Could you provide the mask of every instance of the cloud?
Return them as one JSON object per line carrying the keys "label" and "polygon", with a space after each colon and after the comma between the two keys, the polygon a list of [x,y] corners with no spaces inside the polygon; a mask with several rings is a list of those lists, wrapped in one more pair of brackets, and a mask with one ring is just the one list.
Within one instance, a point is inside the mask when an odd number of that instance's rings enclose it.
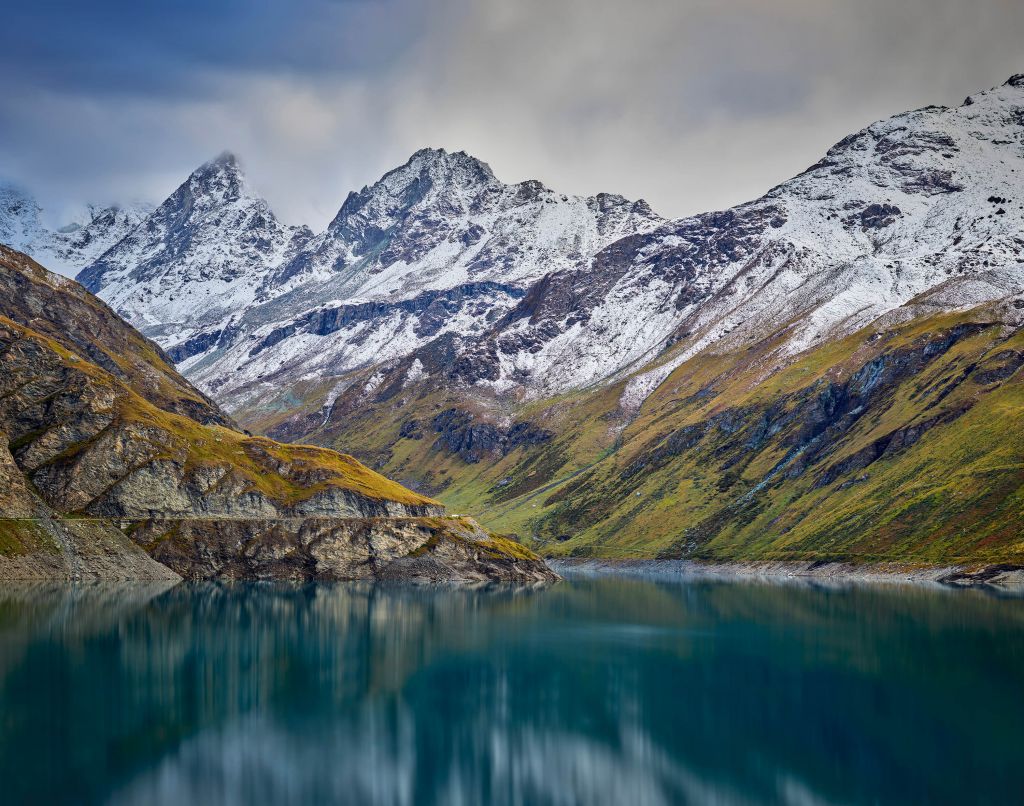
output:
{"label": "cloud", "polygon": [[198,164],[226,147],[241,154],[254,183],[288,220],[323,226],[349,191],[374,180],[425,144],[466,150],[485,160],[508,182],[534,177],[567,192],[613,191],[647,199],[665,214],[679,215],[731,205],[755,196],[814,162],[834,141],[878,118],[929,103],[954,103],[1021,70],[1019,43],[1024,35],[1024,5],[1013,0],[713,0],[393,0],[189,0],[163,4],[42,0],[7,10],[0,37],[0,172],[35,189],[56,216],[64,204],[138,197],[160,201]]}

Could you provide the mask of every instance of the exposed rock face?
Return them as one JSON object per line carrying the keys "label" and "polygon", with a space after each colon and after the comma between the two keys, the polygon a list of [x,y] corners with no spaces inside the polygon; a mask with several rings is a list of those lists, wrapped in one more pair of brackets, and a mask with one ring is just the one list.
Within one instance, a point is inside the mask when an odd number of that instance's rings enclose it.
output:
{"label": "exposed rock face", "polygon": [[177,574],[149,557],[128,539],[125,534],[108,522],[82,519],[68,520],[59,518],[31,487],[9,451],[7,435],[0,431],[0,580],[54,580],[77,581],[100,580],[178,580]]}
{"label": "exposed rock face", "polygon": [[[471,464],[478,462],[488,454],[502,456],[519,447],[539,445],[551,439],[554,434],[529,422],[519,422],[504,430],[488,422],[476,422],[470,412],[458,409],[449,409],[436,416],[431,424],[439,435],[434,446],[457,455],[464,461]],[[400,432],[400,436],[416,436]]]}
{"label": "exposed rock face", "polygon": [[213,523],[199,519],[145,521],[130,534],[134,540],[164,565],[189,578],[213,579],[390,580],[437,582],[548,582],[558,578],[526,548],[483,531],[474,521],[464,518],[309,518],[305,519],[243,520]]}
{"label": "exposed rock face", "polygon": [[35,518],[44,512],[41,503],[31,490],[9,450],[9,440],[4,432],[0,432],[0,511],[6,518]]}
{"label": "exposed rock face", "polygon": [[[186,577],[368,578],[379,575],[387,561],[405,557],[433,540],[429,553],[436,563],[447,557],[449,578],[519,578],[548,575],[542,563],[527,550],[470,526],[456,528],[442,519],[443,507],[373,472],[350,457],[315,447],[284,445],[233,430],[225,416],[169,367],[157,349],[76,285],[48,273],[25,256],[0,247],[0,288],[13,291],[0,300],[0,484],[0,576],[71,578],[174,576],[140,550],[139,545]],[[151,533],[171,520],[177,538],[168,543],[166,525],[159,538]],[[114,523],[133,533],[135,544]],[[95,340],[85,340],[86,329],[91,328]]]}

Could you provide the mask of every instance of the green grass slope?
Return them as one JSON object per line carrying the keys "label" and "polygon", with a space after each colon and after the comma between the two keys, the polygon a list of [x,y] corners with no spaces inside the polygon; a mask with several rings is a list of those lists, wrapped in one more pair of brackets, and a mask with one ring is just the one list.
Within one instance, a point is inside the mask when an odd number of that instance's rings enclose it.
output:
{"label": "green grass slope", "polygon": [[[436,496],[456,510],[472,512],[491,528],[517,535],[548,556],[675,557],[730,561],[807,561],[898,562],[912,565],[1024,563],[1024,436],[1023,333],[1006,323],[1006,312],[989,307],[953,314],[925,314],[898,325],[872,327],[784,361],[776,338],[734,354],[701,354],[678,367],[633,416],[618,409],[622,384],[502,411],[497,401],[468,401],[454,393],[425,388],[362,408],[355,402],[344,410],[344,426],[332,422],[310,437],[325,444],[340,439],[383,472]],[[553,433],[550,440],[469,464],[447,449],[431,426],[440,411],[459,405],[484,420],[499,415],[542,424]]]}

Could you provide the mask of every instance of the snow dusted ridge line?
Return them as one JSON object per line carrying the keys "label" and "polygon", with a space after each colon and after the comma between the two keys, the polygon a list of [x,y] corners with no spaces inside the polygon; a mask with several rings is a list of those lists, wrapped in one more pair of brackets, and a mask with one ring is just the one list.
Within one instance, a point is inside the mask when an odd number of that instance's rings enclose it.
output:
{"label": "snow dusted ridge line", "polygon": [[73,275],[84,266],[93,262],[135,228],[154,208],[141,202],[125,206],[101,207],[97,205],[88,205],[67,224],[57,229],[47,228],[41,221],[41,209],[35,199],[27,192],[12,184],[0,184],[0,242],[31,255],[39,262],[54,271],[67,275]]}
{"label": "snow dusted ridge line", "polygon": [[[1024,289],[1024,77],[1018,76],[954,109],[931,107],[893,116],[841,140],[819,163],[758,199],[728,210],[666,222],[644,204],[608,194],[585,198],[559,194],[536,182],[502,184],[486,164],[466,154],[426,148],[371,186],[349,196],[325,232],[281,225],[263,201],[250,193],[235,160],[227,155],[202,167],[154,213],[80,275],[83,281],[174,354],[188,376],[232,410],[329,406],[358,371],[377,380],[366,399],[399,385],[431,383],[449,388],[530,400],[627,378],[622,407],[634,410],[683,361],[704,351],[732,350],[778,335],[781,359],[889,316],[921,309],[950,310],[1019,295]],[[301,382],[305,399],[296,402],[294,390]]]}
{"label": "snow dusted ridge line", "polygon": [[372,186],[350,194],[325,233],[289,232],[278,224],[264,202],[249,195],[236,160],[226,155],[200,168],[139,230],[81,273],[80,279],[170,352],[190,378],[234,408],[308,377],[336,378],[374,362],[400,359],[440,338],[469,339],[483,334],[524,295],[531,283],[553,271],[584,266],[597,251],[624,236],[652,230],[665,222],[645,204],[605,193],[588,199],[556,193],[533,180],[506,186],[486,164],[466,154],[426,148]]}
{"label": "snow dusted ridge line", "polygon": [[528,309],[471,351],[475,359],[471,381],[505,389],[524,384],[529,397],[541,397],[631,374],[671,347],[670,358],[629,380],[621,404],[634,410],[680,363],[702,351],[736,349],[776,334],[786,335],[782,358],[854,330],[910,304],[953,310],[1021,293],[1024,284],[1024,80],[1016,78],[1001,87],[976,95],[958,109],[928,108],[881,121],[839,142],[816,166],[748,204],[667,224],[655,231],[611,245],[596,256],[588,271],[554,275],[531,295]]}
{"label": "snow dusted ridge line", "polygon": [[177,333],[227,321],[240,311],[256,303],[266,276],[278,265],[292,256],[313,235],[307,227],[290,227],[279,222],[265,201],[251,193],[236,158],[227,152],[200,167],[136,229],[79,274],[79,281],[114,307],[132,323],[165,345],[175,342]]}

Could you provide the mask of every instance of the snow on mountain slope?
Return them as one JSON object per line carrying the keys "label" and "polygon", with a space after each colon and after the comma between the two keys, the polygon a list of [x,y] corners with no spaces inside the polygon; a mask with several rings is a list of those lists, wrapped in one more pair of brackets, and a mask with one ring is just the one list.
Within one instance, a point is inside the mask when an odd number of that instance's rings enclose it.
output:
{"label": "snow on mountain slope", "polygon": [[98,259],[105,251],[123,238],[153,210],[150,206],[140,203],[124,206],[101,207],[89,204],[75,220],[56,230],[45,227],[40,220],[41,210],[32,195],[13,185],[0,183],[0,242],[31,255],[60,273],[71,275]]}
{"label": "snow on mountain slope", "polygon": [[608,243],[661,222],[644,201],[634,202],[607,193],[591,198],[561,195],[532,180],[509,186],[498,181],[488,165],[462,152],[448,153],[442,149],[424,149],[372,186],[350,195],[331,224],[274,278],[276,283],[325,285],[339,298],[406,297],[424,288],[439,289],[484,279],[521,283],[575,265]]}
{"label": "snow on mountain slope", "polygon": [[[785,333],[780,360],[884,316],[901,317],[920,304],[949,309],[1014,295],[1024,289],[1024,77],[1017,76],[953,109],[930,107],[885,119],[841,141],[817,164],[753,202],[668,223],[643,204],[608,195],[587,199],[560,195],[533,181],[506,186],[481,162],[465,154],[425,149],[374,185],[350,196],[326,231],[314,237],[292,235],[232,252],[222,232],[190,253],[197,216],[180,213],[181,226],[158,226],[144,249],[134,247],[142,227],[82,276],[166,347],[187,375],[233,411],[328,407],[362,369],[373,367],[367,390],[422,380],[484,394],[535,399],[632,375],[621,402],[636,407],[683,360],[703,350],[725,350]],[[172,211],[189,205],[170,199]],[[160,259],[169,248],[175,260]]]}
{"label": "snow on mountain slope", "polygon": [[729,210],[672,222],[649,234],[623,240],[598,254],[588,268],[556,273],[543,279],[483,340],[469,347],[455,367],[456,378],[503,392],[524,388],[532,398],[592,384],[634,370],[668,350],[660,366],[631,380],[622,401],[626,406],[637,406],[680,362],[704,349],[727,349],[788,329],[787,355],[856,329],[913,301],[954,309],[1018,293],[1024,288],[1024,75],[952,109],[930,107],[883,120],[839,142],[817,165],[753,202]]}
{"label": "snow on mountain slope", "polygon": [[[242,181],[233,160],[207,181],[210,165],[201,169],[138,230],[79,278],[166,348],[194,381],[234,406],[308,378],[339,376],[368,364],[401,357],[439,337],[469,338],[481,334],[522,297],[528,284],[547,273],[585,263],[596,251],[623,236],[664,223],[643,201],[633,202],[611,195],[584,198],[558,194],[533,181],[509,186],[498,181],[487,165],[463,153],[426,148],[372,186],[350,195],[327,231],[306,241],[269,238],[271,248],[244,240],[245,252],[231,247],[226,236],[242,227],[217,204],[196,221],[186,197],[200,196],[204,205]],[[197,233],[207,218],[214,218],[213,239]]]}
{"label": "snow on mountain slope", "polygon": [[81,272],[78,279],[88,289],[98,294],[137,327],[164,344],[174,343],[181,328],[189,332],[205,324],[223,322],[253,304],[268,272],[289,258],[313,235],[308,228],[287,226],[276,219],[267,202],[251,193],[235,157],[227,152],[200,167],[136,229]]}

